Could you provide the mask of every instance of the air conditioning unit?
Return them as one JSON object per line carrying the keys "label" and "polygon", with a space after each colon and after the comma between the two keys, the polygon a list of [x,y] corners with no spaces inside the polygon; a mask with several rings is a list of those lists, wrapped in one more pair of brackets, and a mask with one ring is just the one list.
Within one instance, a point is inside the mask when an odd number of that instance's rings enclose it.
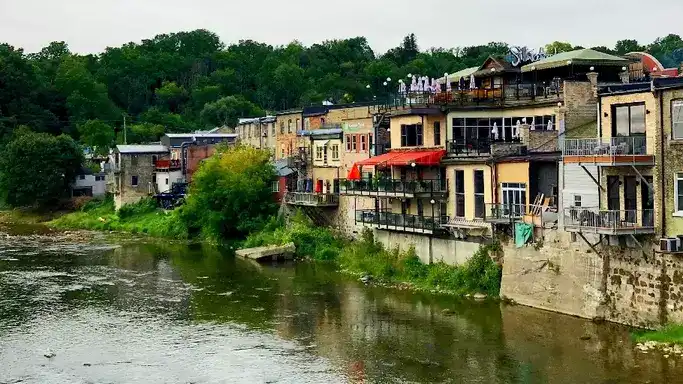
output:
{"label": "air conditioning unit", "polygon": [[678,245],[679,241],[678,238],[663,238],[661,239],[660,240],[660,251],[663,252],[677,252],[678,250]]}

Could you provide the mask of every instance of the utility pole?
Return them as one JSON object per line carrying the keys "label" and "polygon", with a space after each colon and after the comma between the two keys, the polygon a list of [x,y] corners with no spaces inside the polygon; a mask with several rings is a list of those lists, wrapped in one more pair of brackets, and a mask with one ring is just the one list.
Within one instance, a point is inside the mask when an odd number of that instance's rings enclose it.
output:
{"label": "utility pole", "polygon": [[123,114],[123,121],[124,145],[127,144],[127,135],[126,118],[126,114]]}

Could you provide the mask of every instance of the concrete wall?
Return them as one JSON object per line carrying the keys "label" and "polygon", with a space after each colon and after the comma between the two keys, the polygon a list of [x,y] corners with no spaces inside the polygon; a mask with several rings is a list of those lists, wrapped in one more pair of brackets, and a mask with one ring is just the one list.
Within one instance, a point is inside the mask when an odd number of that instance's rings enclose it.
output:
{"label": "concrete wall", "polygon": [[624,246],[608,246],[607,243],[617,243],[614,238],[598,248],[598,255],[594,252],[579,238],[572,239],[571,234],[562,231],[544,230],[542,246],[537,250],[532,246],[517,249],[511,244],[503,246],[504,260],[501,295],[512,299],[521,304],[587,318],[602,318],[609,321],[641,327],[652,328],[670,322],[683,323],[683,260],[679,255],[653,254],[651,244],[641,240],[646,250],[645,255],[641,249],[630,242],[624,242]]}
{"label": "concrete wall", "polygon": [[477,242],[473,242],[434,237],[423,235],[380,230],[374,230],[374,236],[377,241],[381,243],[388,249],[394,249],[398,248],[401,252],[405,252],[413,245],[417,254],[421,261],[425,264],[443,262],[450,265],[459,265],[464,263],[471,258],[474,253],[479,249],[480,244]]}

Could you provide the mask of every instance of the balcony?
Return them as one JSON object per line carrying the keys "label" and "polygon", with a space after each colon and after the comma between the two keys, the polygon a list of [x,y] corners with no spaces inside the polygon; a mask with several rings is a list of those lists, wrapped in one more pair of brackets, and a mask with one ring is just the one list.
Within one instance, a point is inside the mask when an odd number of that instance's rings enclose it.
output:
{"label": "balcony", "polygon": [[432,180],[411,180],[411,181],[396,179],[380,179],[378,180],[370,179],[356,181],[348,180],[340,180],[340,193],[346,195],[381,197],[399,197],[412,198],[418,195],[448,194],[447,184],[447,180],[436,179]]}
{"label": "balcony", "polygon": [[181,168],[181,164],[180,160],[156,160],[155,163],[155,170],[159,172],[178,170],[182,169]]}
{"label": "balcony", "polygon": [[654,165],[654,156],[647,153],[647,144],[645,136],[634,136],[630,137],[595,138],[573,139],[565,139],[563,150],[563,162],[587,165],[612,166],[650,166]]}
{"label": "balcony", "polygon": [[284,195],[284,200],[286,204],[301,206],[324,207],[335,207],[339,205],[339,195],[335,194],[311,193],[293,192],[289,192]]}
{"label": "balcony", "polygon": [[569,232],[587,233],[591,233],[607,235],[622,235],[655,234],[654,219],[654,210],[650,209],[646,210],[604,210],[596,208],[566,208],[564,214],[564,222],[565,230]]}
{"label": "balcony", "polygon": [[520,221],[523,219],[526,213],[526,205],[522,204],[485,204],[485,221],[490,223],[499,224],[508,224]]}
{"label": "balcony", "polygon": [[491,140],[487,138],[481,138],[479,139],[455,139],[446,141],[446,148],[448,156],[465,157],[472,157],[491,156]]}
{"label": "balcony", "polygon": [[449,222],[449,218],[445,216],[428,217],[416,215],[394,213],[385,211],[367,210],[357,210],[355,217],[356,224],[360,224],[371,227],[376,229],[392,231],[425,234],[431,234],[444,230],[443,225]]}

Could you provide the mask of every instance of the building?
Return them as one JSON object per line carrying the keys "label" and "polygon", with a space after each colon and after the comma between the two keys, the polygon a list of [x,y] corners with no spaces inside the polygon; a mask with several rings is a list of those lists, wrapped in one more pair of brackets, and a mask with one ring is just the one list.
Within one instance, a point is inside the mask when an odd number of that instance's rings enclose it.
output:
{"label": "building", "polygon": [[632,240],[631,244],[641,245],[642,239],[636,235],[654,235],[660,237],[676,236],[683,233],[683,194],[683,150],[679,149],[679,142],[683,142],[683,78],[656,78],[649,82],[614,85],[602,87],[599,93],[599,127],[597,136],[565,140],[563,148],[563,164],[583,167],[592,166],[597,168],[596,174],[589,178],[598,197],[596,201],[585,202],[581,196],[573,196],[573,204],[564,207],[564,230],[575,233],[585,239],[589,233],[601,241],[606,238],[612,243],[619,242],[626,237]]}
{"label": "building", "polygon": [[[190,181],[200,162],[214,154],[216,145],[221,144],[232,145],[237,142],[238,134],[211,132],[197,132],[193,133],[168,133],[161,137],[161,144],[169,148],[170,157],[168,161],[160,161],[160,170],[170,172],[169,180],[177,180],[182,179]],[[165,180],[160,186],[162,192],[168,190],[173,183],[165,184]],[[180,171],[180,178],[175,172]]]}
{"label": "building", "polygon": [[172,167],[179,166],[178,160],[172,163],[169,147],[160,145],[117,145],[110,156],[109,174],[107,176],[107,187],[109,192],[113,194],[116,210],[124,205],[134,203],[158,192],[157,173],[169,174]]}
{"label": "building", "polygon": [[275,201],[279,203],[283,201],[285,194],[289,191],[295,191],[297,183],[297,174],[296,170],[290,167],[287,159],[276,160],[274,164],[276,176],[276,180],[273,183],[272,189]]}
{"label": "building", "polygon": [[103,197],[106,193],[106,174],[103,172],[94,172],[86,167],[82,167],[71,186],[71,196],[74,197],[80,196],[99,197]]}
{"label": "building", "polygon": [[303,129],[302,116],[302,109],[297,109],[295,110],[290,110],[277,113],[275,119],[275,130],[277,133],[274,150],[275,158],[276,160],[285,159],[297,153],[298,151],[297,133]]}

